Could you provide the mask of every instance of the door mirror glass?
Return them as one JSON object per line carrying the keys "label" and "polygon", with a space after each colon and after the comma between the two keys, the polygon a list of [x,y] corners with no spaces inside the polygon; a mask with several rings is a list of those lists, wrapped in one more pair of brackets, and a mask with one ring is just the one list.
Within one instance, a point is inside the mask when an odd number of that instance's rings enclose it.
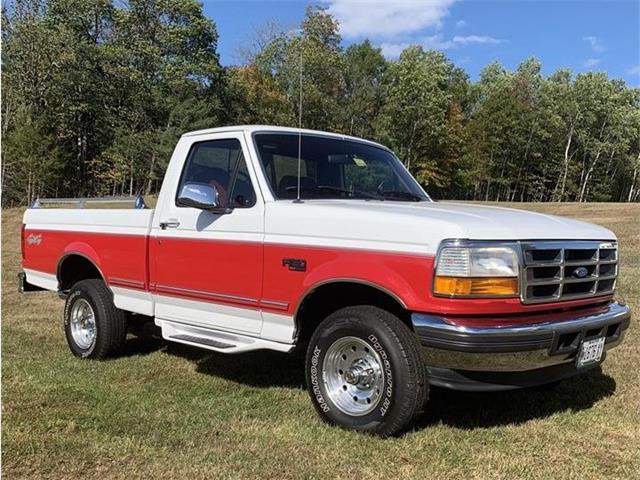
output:
{"label": "door mirror glass", "polygon": [[215,186],[203,183],[195,182],[189,182],[184,184],[177,201],[180,206],[191,207],[206,210],[212,210],[219,207],[219,192]]}

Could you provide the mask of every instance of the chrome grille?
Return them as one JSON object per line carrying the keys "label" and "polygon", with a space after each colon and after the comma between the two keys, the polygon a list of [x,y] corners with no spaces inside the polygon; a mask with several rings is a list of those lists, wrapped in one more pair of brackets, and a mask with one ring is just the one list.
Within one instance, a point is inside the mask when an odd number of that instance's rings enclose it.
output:
{"label": "chrome grille", "polygon": [[541,303],[586,298],[613,293],[618,272],[618,259],[617,244],[613,242],[587,241],[563,241],[522,242],[523,265],[522,286],[522,303]]}

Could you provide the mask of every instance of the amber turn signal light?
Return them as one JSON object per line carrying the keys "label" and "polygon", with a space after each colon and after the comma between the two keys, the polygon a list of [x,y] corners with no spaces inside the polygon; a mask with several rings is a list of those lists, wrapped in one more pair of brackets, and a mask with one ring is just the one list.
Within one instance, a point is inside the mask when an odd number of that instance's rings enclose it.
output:
{"label": "amber turn signal light", "polygon": [[438,295],[449,296],[516,296],[518,293],[518,279],[514,277],[459,277],[435,276],[434,293]]}

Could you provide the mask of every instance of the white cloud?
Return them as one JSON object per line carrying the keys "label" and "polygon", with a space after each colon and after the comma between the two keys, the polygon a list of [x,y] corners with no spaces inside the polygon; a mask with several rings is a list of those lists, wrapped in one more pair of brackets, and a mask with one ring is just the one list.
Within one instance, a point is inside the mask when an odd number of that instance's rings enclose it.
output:
{"label": "white cloud", "polygon": [[455,43],[451,40],[446,40],[439,34],[431,36],[424,36],[417,38],[413,41],[409,42],[403,42],[395,43],[385,42],[380,45],[383,55],[389,58],[397,58],[404,49],[412,45],[419,45],[426,49],[447,50],[455,47]]}
{"label": "white cloud", "polygon": [[412,45],[408,43],[382,43],[380,46],[383,55],[387,58],[398,58],[404,49]]}
{"label": "white cloud", "polygon": [[456,24],[455,24],[457,28],[462,28],[466,26],[467,24],[465,20],[461,20],[457,21]]}
{"label": "white cloud", "polygon": [[415,39],[415,41],[394,43],[390,42],[385,42],[380,45],[383,55],[388,58],[397,58],[404,49],[411,45],[421,45],[424,49],[446,50],[453,49],[471,44],[498,44],[504,41],[488,36],[471,35],[467,36],[455,36],[451,39],[445,39],[439,34],[431,36],[423,36]]}
{"label": "white cloud", "polygon": [[625,70],[627,74],[632,75],[640,76],[640,64],[633,66]]}
{"label": "white cloud", "polygon": [[438,35],[420,37],[419,44],[426,48],[426,49],[445,50],[456,47],[452,40],[444,40],[441,35],[437,34]]}
{"label": "white cloud", "polygon": [[391,42],[383,42],[380,46],[383,55],[388,58],[398,58],[404,49],[413,45],[419,45],[426,49],[445,50],[455,47],[455,44],[450,40],[444,40],[441,35],[434,35],[432,36],[426,36],[415,39],[415,41],[407,42],[399,42],[395,43]]}
{"label": "white cloud", "polygon": [[368,1],[358,0],[325,0],[328,4],[328,11],[339,20],[341,33],[344,37],[351,38],[368,36],[375,37],[392,37],[397,35],[414,33],[426,28],[440,26],[442,19],[448,14],[449,8],[458,0],[402,0],[392,1],[372,0]]}
{"label": "white cloud", "polygon": [[582,38],[584,39],[583,40],[589,43],[591,47],[594,52],[599,53],[604,52],[605,48],[602,42],[598,37],[594,36],[586,36]]}
{"label": "white cloud", "polygon": [[602,60],[595,58],[590,58],[586,60],[583,65],[587,68],[591,68],[597,66],[600,62]]}
{"label": "white cloud", "polygon": [[454,36],[452,41],[456,44],[466,45],[467,44],[498,44],[503,41],[489,36],[471,35],[468,36]]}

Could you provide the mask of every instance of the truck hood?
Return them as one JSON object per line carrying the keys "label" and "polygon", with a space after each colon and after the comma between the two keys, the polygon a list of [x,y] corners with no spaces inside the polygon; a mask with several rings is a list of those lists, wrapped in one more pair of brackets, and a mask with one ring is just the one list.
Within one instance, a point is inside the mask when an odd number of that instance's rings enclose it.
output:
{"label": "truck hood", "polygon": [[[266,228],[267,242],[272,235],[274,240],[301,243],[308,242],[325,244],[332,239],[345,246],[415,251],[434,253],[442,239],[454,238],[484,240],[615,240],[615,235],[608,229],[581,221],[533,212],[501,207],[447,202],[409,202],[349,200],[306,200],[302,205],[286,201],[277,201],[267,205]],[[298,236],[303,242],[295,241]]]}

